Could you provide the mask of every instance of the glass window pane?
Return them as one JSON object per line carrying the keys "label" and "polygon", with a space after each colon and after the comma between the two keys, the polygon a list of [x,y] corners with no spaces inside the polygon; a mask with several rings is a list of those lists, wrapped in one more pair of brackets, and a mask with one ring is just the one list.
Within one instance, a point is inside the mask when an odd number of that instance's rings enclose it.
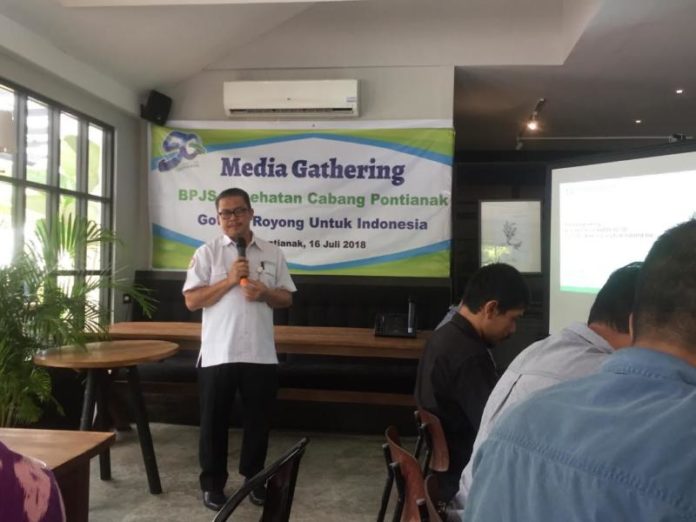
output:
{"label": "glass window pane", "polygon": [[95,195],[102,195],[103,187],[102,179],[103,177],[103,167],[102,163],[103,155],[104,133],[102,129],[90,124],[88,134],[88,141],[89,145],[88,154],[88,193]]}
{"label": "glass window pane", "polygon": [[60,209],[59,211],[61,216],[66,217],[70,215],[75,216],[77,215],[77,201],[74,196],[64,195],[60,195]]}
{"label": "glass window pane", "polygon": [[47,183],[48,175],[49,131],[49,106],[29,98],[27,102],[26,161],[26,179],[40,183]]}
{"label": "glass window pane", "polygon": [[[68,218],[71,216],[77,216],[77,201],[75,197],[72,196],[60,195],[60,205],[59,210],[61,217]],[[63,270],[72,270],[76,269],[76,261],[74,252],[65,252],[59,260],[59,268]]]}
{"label": "glass window pane", "polygon": [[10,183],[0,182],[0,241],[2,244],[2,248],[0,248],[0,266],[6,266],[11,262],[14,251],[14,235],[12,219],[13,188]]}
{"label": "glass window pane", "polygon": [[105,302],[106,291],[102,290],[103,278],[96,276],[86,276],[83,282],[76,284],[85,286],[80,293],[85,296],[85,326],[88,331],[94,331],[100,324],[104,324],[108,318],[108,305],[101,306]]}
{"label": "glass window pane", "polygon": [[0,152],[0,176],[4,176],[11,177],[13,173],[13,165],[14,163],[13,158],[13,154],[8,153]]}
{"label": "glass window pane", "polygon": [[13,112],[14,110],[15,100],[14,102],[15,96],[14,91],[1,85],[0,86],[0,110]]}
{"label": "glass window pane", "polygon": [[[101,269],[101,246],[98,244],[89,244],[87,247],[86,262],[86,268],[89,270],[97,270]],[[100,202],[88,201],[87,205],[88,211],[88,219],[95,222],[101,227],[102,225],[102,210],[103,206]]]}
{"label": "glass window pane", "polygon": [[97,276],[87,276],[85,279],[89,291],[87,293],[87,302],[86,311],[88,312],[86,316],[88,320],[97,322],[100,320],[99,313],[101,309],[101,298],[102,290],[100,287],[100,282],[101,278]]}
{"label": "glass window pane", "polygon": [[78,310],[74,310],[74,315],[66,319],[78,322],[84,322],[88,330],[94,330],[100,322],[100,314],[101,310],[99,305],[100,301],[101,293],[98,276],[89,276],[83,279],[72,275],[64,275],[57,278],[58,284],[64,293],[73,297],[73,299],[81,299],[85,306]]}
{"label": "glass window pane", "polygon": [[59,183],[60,187],[72,190],[76,190],[77,186],[77,155],[79,126],[77,118],[66,113],[61,112],[60,119],[60,148]]}
{"label": "glass window pane", "polygon": [[26,192],[26,212],[24,230],[25,245],[33,244],[36,240],[36,225],[39,220],[46,218],[46,212],[48,196],[46,192],[27,187]]}
{"label": "glass window pane", "polygon": [[[62,291],[66,295],[73,296],[73,289],[76,283],[76,278],[72,275],[62,275],[57,277],[57,282],[58,286]],[[66,310],[64,310],[64,319],[68,319],[65,316]]]}
{"label": "glass window pane", "polygon": [[58,286],[62,289],[65,294],[70,295],[72,292],[73,287],[75,283],[75,276],[58,276],[57,280]]}
{"label": "glass window pane", "polygon": [[[15,140],[11,134],[4,136],[5,132],[10,133],[14,132],[14,128],[11,124],[9,127],[0,128],[0,176],[13,176],[14,153],[10,152],[4,152],[3,148],[9,144],[4,142],[7,140],[14,145]],[[0,111],[12,113],[13,120],[16,121],[14,114],[15,96],[13,91],[0,86]]]}

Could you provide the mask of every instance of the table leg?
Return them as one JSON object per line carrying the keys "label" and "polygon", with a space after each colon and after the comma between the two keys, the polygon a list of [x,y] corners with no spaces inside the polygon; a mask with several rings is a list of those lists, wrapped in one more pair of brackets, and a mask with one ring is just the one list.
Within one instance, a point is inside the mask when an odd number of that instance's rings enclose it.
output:
{"label": "table leg", "polygon": [[95,402],[96,376],[94,370],[87,370],[85,392],[84,391],[83,403],[80,426],[80,431],[87,431],[91,430],[93,421]]}
{"label": "table leg", "polygon": [[138,435],[145,466],[150,492],[153,494],[160,494],[162,491],[159,474],[146,412],[144,402],[142,396],[139,375],[136,367],[132,366],[127,368],[128,372],[129,394],[137,427]]}
{"label": "table leg", "polygon": [[[106,429],[103,425],[106,405],[104,382],[104,370],[96,369],[89,369],[87,372],[86,382],[80,426],[80,431],[90,431],[94,427],[93,423],[95,408],[95,403],[98,402],[98,429]],[[99,455],[100,465],[100,478],[103,480],[111,480],[110,449],[107,448],[104,452]]]}
{"label": "table leg", "polygon": [[[94,370],[99,373],[96,385],[97,406],[96,429],[103,431],[107,431],[109,427],[108,398],[109,384],[109,376],[107,370]],[[100,476],[101,480],[111,480],[111,470],[110,449],[108,448],[99,454],[100,472]]]}
{"label": "table leg", "polygon": [[68,473],[60,477],[56,477],[60,489],[64,504],[66,515],[66,520],[73,522],[87,522],[89,518],[89,493],[90,471],[89,459],[86,459],[77,465]]}

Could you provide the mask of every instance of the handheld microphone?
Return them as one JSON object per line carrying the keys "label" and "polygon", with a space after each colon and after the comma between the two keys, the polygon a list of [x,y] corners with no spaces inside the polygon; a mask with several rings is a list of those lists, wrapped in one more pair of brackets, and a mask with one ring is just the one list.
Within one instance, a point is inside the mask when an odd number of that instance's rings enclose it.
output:
{"label": "handheld microphone", "polygon": [[[246,258],[246,242],[243,237],[239,237],[236,242],[238,254],[238,258]],[[240,280],[239,284],[243,287],[247,285],[247,278],[243,276]]]}

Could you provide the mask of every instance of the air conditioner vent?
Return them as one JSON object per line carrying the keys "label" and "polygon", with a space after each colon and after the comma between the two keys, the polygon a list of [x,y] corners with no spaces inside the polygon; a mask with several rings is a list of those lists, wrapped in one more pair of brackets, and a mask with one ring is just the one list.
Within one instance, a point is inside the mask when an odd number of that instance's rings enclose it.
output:
{"label": "air conditioner vent", "polygon": [[227,115],[233,118],[295,117],[302,116],[325,117],[354,117],[358,115],[358,80],[313,80],[309,81],[258,81],[224,82],[224,104]]}

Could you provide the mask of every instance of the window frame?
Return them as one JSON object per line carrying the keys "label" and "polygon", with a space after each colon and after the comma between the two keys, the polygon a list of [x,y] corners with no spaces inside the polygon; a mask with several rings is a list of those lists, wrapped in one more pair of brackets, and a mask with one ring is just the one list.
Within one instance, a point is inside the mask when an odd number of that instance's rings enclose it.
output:
{"label": "window frame", "polygon": [[[14,235],[12,258],[25,248],[26,203],[27,189],[33,189],[46,193],[46,219],[55,220],[59,217],[61,197],[75,197],[77,217],[88,217],[88,202],[99,203],[101,210],[101,220],[100,227],[106,230],[113,230],[114,217],[113,202],[115,143],[115,130],[113,126],[0,76],[0,87],[11,90],[14,94],[14,110],[17,150],[13,155],[12,174],[0,176],[0,183],[8,183],[13,189],[11,216]],[[27,130],[28,102],[29,98],[46,106],[49,114],[47,173],[46,183],[27,180]],[[75,189],[67,189],[60,186],[60,119],[62,112],[78,119],[78,137],[76,150]],[[68,276],[83,279],[90,276],[103,275],[113,277],[111,260],[114,254],[112,246],[108,245],[101,248],[99,269],[86,269],[87,251],[78,253],[74,269],[60,271],[57,276]],[[89,193],[89,130],[91,126],[102,130],[101,157],[102,172],[101,177],[102,189],[99,195]],[[112,315],[110,290],[102,289],[99,300],[102,308]]]}

